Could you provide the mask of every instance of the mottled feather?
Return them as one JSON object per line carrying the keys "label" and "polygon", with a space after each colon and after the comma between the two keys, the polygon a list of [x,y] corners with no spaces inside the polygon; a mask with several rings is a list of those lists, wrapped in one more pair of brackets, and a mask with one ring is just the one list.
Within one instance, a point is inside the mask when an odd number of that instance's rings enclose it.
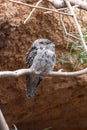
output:
{"label": "mottled feather", "polygon": [[[35,90],[36,88],[40,83],[42,79],[41,78],[36,76],[36,75],[27,74],[26,76],[26,80],[27,92],[27,96],[29,97],[33,97],[34,95]],[[34,58],[37,54],[37,50],[36,47],[31,47],[28,51],[27,53],[26,60],[27,67],[30,68],[32,66]]]}
{"label": "mottled feather", "polygon": [[[49,73],[49,71],[53,70],[55,63],[55,46],[53,42],[47,39],[40,38],[42,39],[38,39],[33,42],[30,48],[27,53],[26,58],[27,67],[32,69],[36,72],[34,73],[40,73],[38,74],[45,73]],[[27,96],[29,97],[33,97],[35,93],[35,91],[37,87],[40,83],[42,79],[42,77],[40,76],[29,74],[26,75],[27,91]]]}

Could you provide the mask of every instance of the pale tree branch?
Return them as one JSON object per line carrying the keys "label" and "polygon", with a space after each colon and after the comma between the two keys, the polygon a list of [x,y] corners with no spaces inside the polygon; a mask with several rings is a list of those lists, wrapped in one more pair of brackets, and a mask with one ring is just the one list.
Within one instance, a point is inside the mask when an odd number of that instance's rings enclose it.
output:
{"label": "pale tree branch", "polygon": [[[73,5],[78,5],[78,8],[81,9],[86,10],[87,12],[87,2],[80,0],[69,0],[70,4]],[[56,8],[63,8],[67,6],[65,2],[62,0],[46,0],[52,3]]]}
{"label": "pale tree branch", "polygon": [[18,69],[20,70],[12,71],[1,71],[0,74],[0,78],[7,77],[20,77],[18,76],[24,75],[30,73],[35,73],[30,69]]}
{"label": "pale tree branch", "polygon": [[[25,19],[24,24],[26,24],[27,20],[28,22],[31,16],[34,12],[36,8],[33,8],[28,17]],[[43,0],[39,0],[36,4],[35,7],[37,7],[42,1]]]}
{"label": "pale tree branch", "polygon": [[3,115],[2,111],[0,109],[0,130],[10,130],[7,124]]}
{"label": "pale tree branch", "polygon": [[[65,8],[60,8],[56,10],[60,11],[68,10],[68,9],[66,6]],[[51,11],[47,11],[45,12],[43,13],[45,14],[54,13]],[[75,5],[71,7],[76,8],[79,7],[77,6],[79,5]]]}
{"label": "pale tree branch", "polygon": [[30,69],[21,69],[14,71],[0,71],[0,78],[11,77],[17,77],[28,74],[33,74],[47,76],[64,76],[68,77],[72,76],[76,76],[80,75],[85,74],[87,73],[87,68],[84,69],[79,71],[71,72],[63,72],[61,68],[59,71],[51,71],[51,72],[47,74],[42,74],[44,73],[40,74],[37,74],[33,71]]}

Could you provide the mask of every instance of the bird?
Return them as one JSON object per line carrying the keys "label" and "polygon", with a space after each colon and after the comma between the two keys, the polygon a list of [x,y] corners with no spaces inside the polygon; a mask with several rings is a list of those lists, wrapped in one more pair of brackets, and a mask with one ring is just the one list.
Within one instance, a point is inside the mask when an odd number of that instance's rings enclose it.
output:
{"label": "bird", "polygon": [[35,91],[38,86],[44,78],[44,75],[48,74],[49,72],[53,70],[56,62],[55,46],[55,43],[52,41],[48,39],[44,38],[38,38],[40,39],[36,39],[32,44],[28,50],[26,54],[26,60],[27,68],[31,69],[35,74],[27,74],[26,77],[26,84],[27,92],[27,96],[31,98],[34,97],[35,93]]}

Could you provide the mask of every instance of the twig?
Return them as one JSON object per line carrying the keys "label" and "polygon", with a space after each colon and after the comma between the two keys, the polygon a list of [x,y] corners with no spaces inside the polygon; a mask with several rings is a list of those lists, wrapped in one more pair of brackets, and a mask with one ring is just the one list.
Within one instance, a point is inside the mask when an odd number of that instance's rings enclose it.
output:
{"label": "twig", "polygon": [[[59,11],[63,11],[69,9],[67,7],[65,8],[56,9]],[[45,12],[44,13],[44,14],[53,13],[52,11],[47,11]]]}
{"label": "twig", "polygon": [[[38,75],[40,74],[37,74],[30,69],[18,69],[20,70],[12,71],[0,71],[0,78],[11,77],[18,77],[24,75],[29,74],[29,73]],[[79,71],[71,72],[62,72],[62,69],[61,69],[58,71],[51,71],[50,73],[46,74],[42,74],[40,75],[49,76],[67,76],[65,77],[70,76],[76,76],[80,75],[85,74],[87,73],[87,68],[84,69]]]}
{"label": "twig", "polygon": [[84,37],[82,33],[81,28],[78,22],[73,9],[69,1],[68,0],[64,0],[69,8],[71,12],[71,14],[72,14],[77,27],[77,29],[80,35],[81,40],[83,44],[85,50],[87,53],[87,47],[85,42]]}
{"label": "twig", "polygon": [[14,0],[8,0],[11,2],[15,3],[26,6],[33,8],[45,10],[50,11],[64,15],[73,16],[70,14],[64,13],[57,10],[55,10],[43,7],[39,6],[36,6],[38,7],[28,4],[18,1]]}
{"label": "twig", "polygon": [[62,16],[61,18],[61,23],[62,25],[66,36],[69,36],[80,41],[82,41],[80,39],[72,34],[68,33],[65,26],[63,19],[62,21]]}
{"label": "twig", "polygon": [[71,37],[80,41],[82,40],[80,39],[72,34],[71,34],[67,32],[67,35]]}
{"label": "twig", "polygon": [[[66,6],[65,8],[60,8],[56,10],[60,11],[68,10],[68,9]],[[51,11],[47,11],[45,12],[43,13],[45,14],[54,13]],[[79,5],[75,5],[71,7],[76,8],[79,7],[77,6]]]}
{"label": "twig", "polygon": [[7,124],[3,115],[2,111],[0,109],[0,130],[10,130]]}
{"label": "twig", "polygon": [[[28,22],[31,16],[35,10],[37,8],[33,8],[28,17],[25,19],[24,24],[26,24],[27,20]],[[43,0],[39,0],[36,4],[35,7],[37,7],[42,1]]]}
{"label": "twig", "polygon": [[66,37],[67,35],[67,31],[64,23],[62,19],[62,16],[61,19],[61,23],[63,27]]}

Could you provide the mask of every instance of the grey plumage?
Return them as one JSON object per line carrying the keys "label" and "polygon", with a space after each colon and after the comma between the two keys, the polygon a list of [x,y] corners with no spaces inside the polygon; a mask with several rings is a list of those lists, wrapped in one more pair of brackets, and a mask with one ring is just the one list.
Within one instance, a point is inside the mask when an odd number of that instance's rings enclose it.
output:
{"label": "grey plumage", "polygon": [[[54,42],[50,41],[51,40],[40,38],[42,39],[38,39],[33,42],[27,53],[26,59],[27,67],[32,69],[36,74],[46,74],[53,70],[55,63],[56,59],[55,52],[55,46]],[[26,75],[27,91],[27,96],[29,97],[33,97],[35,93],[36,88],[40,83],[42,79],[42,76],[35,75],[29,74]]]}

